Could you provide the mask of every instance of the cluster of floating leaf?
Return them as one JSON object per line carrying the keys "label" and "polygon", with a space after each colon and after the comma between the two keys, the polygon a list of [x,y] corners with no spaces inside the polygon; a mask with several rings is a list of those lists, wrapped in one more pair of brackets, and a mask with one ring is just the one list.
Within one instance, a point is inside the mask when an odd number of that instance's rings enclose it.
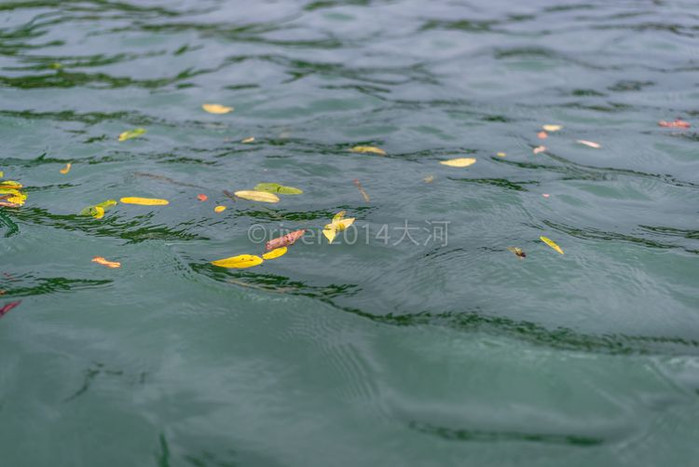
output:
{"label": "cluster of floating leaf", "polygon": [[[280,257],[286,254],[291,246],[304,235],[307,229],[301,229],[268,241],[265,246],[265,251],[262,255],[244,254],[212,261],[213,265],[226,268],[249,268]],[[242,190],[231,193],[226,190],[222,192],[230,198],[267,203],[277,203],[281,200],[278,195],[299,195],[304,192],[298,188],[272,183],[259,183],[251,190]],[[20,208],[28,198],[20,183],[12,180],[4,180],[4,173],[0,171],[0,207]],[[341,211],[334,216],[329,224],[324,225],[322,233],[331,244],[336,236],[354,223],[355,218],[345,218],[345,211]],[[110,199],[87,207],[80,211],[79,215],[102,219],[106,212],[119,204],[116,200]],[[164,199],[135,197],[122,197],[118,202],[125,204],[151,206],[166,206],[170,202]],[[443,165],[456,168],[469,167],[478,161],[470,156],[439,161]],[[357,145],[348,150],[353,153],[387,155],[386,151],[376,146]],[[202,104],[203,111],[219,115],[232,112],[235,108],[217,104]],[[142,136],[148,131],[142,127],[119,133],[117,141],[122,142]],[[536,136],[542,140],[547,139],[550,133],[560,132],[563,126],[554,124],[543,125]],[[658,121],[659,127],[685,129],[690,128],[690,124],[678,118],[673,121]],[[96,256],[91,261],[110,268],[120,268],[122,263]],[[553,240],[541,235],[540,240],[561,255],[565,252]],[[356,178],[353,182],[367,203],[371,198]],[[526,258],[526,254],[519,246],[506,248],[519,258]],[[8,303],[0,308],[0,317],[20,303],[20,301]],[[596,149],[601,149],[600,143],[584,140],[576,140],[577,143]],[[68,175],[73,165],[68,162],[59,172]],[[541,145],[533,148],[534,155],[548,150],[545,146]],[[221,213],[228,208],[224,205],[218,205],[213,208],[216,213]],[[204,194],[198,194],[197,199],[203,203],[209,198]],[[252,136],[242,140],[241,143],[251,143],[256,140]],[[426,184],[434,181],[434,176],[430,175],[423,179]],[[506,153],[498,152],[497,157],[507,157]],[[547,199],[550,194],[541,194]]]}

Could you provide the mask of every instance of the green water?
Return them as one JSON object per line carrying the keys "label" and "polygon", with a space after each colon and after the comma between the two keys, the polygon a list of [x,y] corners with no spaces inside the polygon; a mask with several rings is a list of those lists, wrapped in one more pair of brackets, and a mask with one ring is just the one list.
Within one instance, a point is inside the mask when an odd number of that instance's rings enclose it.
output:
{"label": "green water", "polygon": [[[0,2],[0,171],[25,185],[28,199],[22,208],[0,208],[2,305],[22,300],[0,320],[0,467],[249,466],[692,466],[699,453],[699,64],[699,7],[695,1],[368,1],[25,1]],[[242,270],[216,268],[210,261],[240,254],[261,254],[264,245],[249,238],[251,231],[271,236],[302,228],[309,231],[284,257]],[[305,192],[269,205],[227,198],[222,191],[249,190],[262,181],[300,187]],[[169,199],[169,206],[117,205],[100,220],[76,215],[87,206],[126,195]],[[341,209],[357,221],[330,246],[319,231]],[[200,108],[206,102],[235,106],[233,113],[212,116]],[[656,122],[680,117],[693,125],[688,129],[660,128]],[[469,168],[446,167],[438,162],[459,157],[477,158]],[[349,153],[355,144],[381,147],[387,155]],[[544,123],[564,126],[543,141],[536,136]],[[144,136],[118,143],[120,132],[143,127]],[[123,264],[112,270],[90,261],[96,255]],[[566,252],[561,256],[538,239],[549,236]],[[521,247],[528,257],[519,260],[506,247]],[[600,143],[599,150],[575,142],[581,139]],[[353,182],[356,178],[371,200],[367,202]]]}

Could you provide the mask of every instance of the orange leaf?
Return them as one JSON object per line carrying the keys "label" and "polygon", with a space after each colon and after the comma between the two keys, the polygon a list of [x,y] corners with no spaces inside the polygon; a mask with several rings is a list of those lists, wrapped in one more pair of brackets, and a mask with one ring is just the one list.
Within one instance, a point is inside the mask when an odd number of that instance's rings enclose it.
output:
{"label": "orange leaf", "polygon": [[71,163],[67,163],[65,167],[64,168],[59,170],[59,171],[61,174],[65,174],[69,173],[70,170],[72,165]]}
{"label": "orange leaf", "polygon": [[271,240],[266,243],[265,247],[265,251],[268,251],[283,247],[292,245],[296,241],[304,235],[306,229],[302,229],[289,233],[281,237],[276,238]]}
{"label": "orange leaf", "polygon": [[92,261],[110,268],[117,268],[121,267],[121,263],[119,262],[115,262],[109,261],[102,257],[96,256],[94,257],[93,257]]}
{"label": "orange leaf", "polygon": [[545,131],[540,131],[537,135],[538,138],[542,139],[546,139],[548,136],[547,132]]}
{"label": "orange leaf", "polygon": [[660,121],[659,120],[658,125],[662,127],[679,128],[690,128],[690,123],[682,120],[681,119],[677,119],[671,122],[667,121]]}
{"label": "orange leaf", "polygon": [[197,197],[197,199],[203,202],[208,200],[208,196],[204,194],[198,194]]}
{"label": "orange leaf", "polygon": [[223,205],[219,205],[214,208],[214,210],[216,213],[220,213],[226,210],[227,208],[227,207]]}

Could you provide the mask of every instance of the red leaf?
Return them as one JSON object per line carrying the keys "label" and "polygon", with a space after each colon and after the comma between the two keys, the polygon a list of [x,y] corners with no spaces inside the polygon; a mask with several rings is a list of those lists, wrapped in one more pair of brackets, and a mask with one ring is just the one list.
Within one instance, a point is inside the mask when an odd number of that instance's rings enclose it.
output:
{"label": "red leaf", "polygon": [[301,229],[271,240],[266,243],[265,247],[265,251],[270,251],[279,248],[292,245],[296,241],[304,235],[306,229]]}
{"label": "red leaf", "polygon": [[204,194],[198,194],[197,196],[198,200],[202,201],[203,202],[208,200],[208,196]]}
{"label": "red leaf", "polygon": [[0,308],[0,317],[4,316],[5,314],[17,306],[21,303],[21,300],[17,301],[11,302],[5,305]]}

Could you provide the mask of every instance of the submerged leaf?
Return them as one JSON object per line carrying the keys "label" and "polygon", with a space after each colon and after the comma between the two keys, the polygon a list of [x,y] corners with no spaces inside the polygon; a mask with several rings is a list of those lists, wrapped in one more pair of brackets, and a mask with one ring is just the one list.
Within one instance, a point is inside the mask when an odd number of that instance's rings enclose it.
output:
{"label": "submerged leaf", "polygon": [[287,247],[281,247],[274,249],[262,255],[263,260],[268,260],[275,259],[282,256],[287,253],[288,249]]}
{"label": "submerged leaf", "polygon": [[287,247],[291,245],[304,235],[306,229],[302,229],[295,231],[291,232],[285,235],[271,240],[266,243],[265,247],[265,251],[269,251],[277,249],[283,247]]}
{"label": "submerged leaf", "polygon": [[511,251],[513,253],[517,256],[521,258],[525,258],[526,257],[526,253],[520,248],[516,247],[507,247],[507,250]]}
{"label": "submerged leaf", "polygon": [[96,256],[94,257],[93,257],[92,261],[110,268],[117,268],[121,267],[121,263],[119,262],[115,262],[109,261],[102,257]]}
{"label": "submerged leaf", "polygon": [[432,183],[434,181],[435,177],[431,175],[424,177],[423,180],[426,183]]}
{"label": "submerged leaf", "polygon": [[124,197],[119,200],[125,204],[148,205],[150,206],[155,205],[168,205],[170,201],[163,199],[146,198],[138,197]]}
{"label": "submerged leaf", "polygon": [[94,217],[98,219],[103,217],[105,212],[118,203],[114,200],[107,200],[96,205],[87,207],[80,211],[79,215],[84,216],[90,216]]}
{"label": "submerged leaf", "polygon": [[245,254],[213,261],[210,263],[216,266],[227,268],[237,268],[239,269],[252,267],[261,264],[263,261],[263,259],[255,255]]}
{"label": "submerged leaf", "polygon": [[585,145],[589,147],[597,149],[601,148],[601,145],[598,143],[590,141],[584,140],[577,140],[578,143]]}
{"label": "submerged leaf", "polygon": [[371,153],[381,155],[386,155],[386,152],[382,149],[377,147],[371,146],[355,146],[350,149],[351,152],[358,153]]}
{"label": "submerged leaf", "polygon": [[354,179],[354,184],[355,184],[362,195],[366,203],[370,202],[370,198],[368,194],[363,188],[359,180],[358,179]]}
{"label": "submerged leaf", "polygon": [[475,158],[457,158],[453,159],[444,161],[440,161],[440,164],[452,167],[467,167],[476,163],[477,159]]}
{"label": "submerged leaf", "polygon": [[237,197],[248,200],[262,202],[272,203],[276,203],[280,201],[279,197],[271,193],[261,191],[245,190],[237,191],[234,193]]}
{"label": "submerged leaf", "polygon": [[558,131],[562,129],[562,125],[546,124],[544,125],[542,125],[543,130],[547,131],[548,132],[554,132]]}
{"label": "submerged leaf", "polygon": [[276,183],[258,183],[254,188],[254,190],[259,191],[270,193],[275,193],[291,195],[301,194],[304,192],[297,188],[288,186],[284,186]]}
{"label": "submerged leaf", "polygon": [[225,106],[218,104],[203,104],[202,107],[206,112],[214,114],[225,114],[230,112],[234,110],[234,108]]}
{"label": "submerged leaf", "polygon": [[71,169],[72,165],[71,163],[67,163],[65,167],[59,170],[60,173],[63,174],[68,174]]}
{"label": "submerged leaf", "polygon": [[146,129],[142,128],[136,128],[136,129],[123,132],[119,134],[118,141],[123,142],[121,141],[126,141],[126,140],[138,137],[146,133]]}
{"label": "submerged leaf", "polygon": [[550,247],[559,253],[563,255],[564,253],[563,251],[555,242],[548,238],[544,236],[540,236],[540,239]]}

